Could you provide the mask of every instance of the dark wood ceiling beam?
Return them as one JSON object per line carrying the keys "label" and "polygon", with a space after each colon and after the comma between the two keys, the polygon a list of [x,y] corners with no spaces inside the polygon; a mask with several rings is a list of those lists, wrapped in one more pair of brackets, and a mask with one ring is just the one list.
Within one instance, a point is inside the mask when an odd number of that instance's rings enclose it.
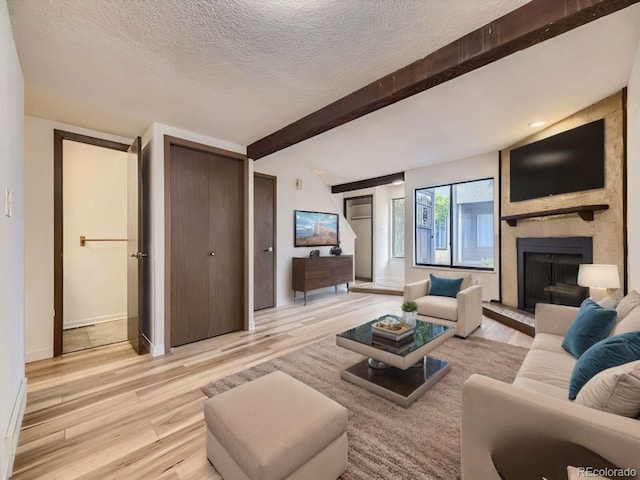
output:
{"label": "dark wood ceiling beam", "polygon": [[331,186],[331,193],[334,194],[374,187],[391,184],[397,181],[404,182],[404,172],[401,172],[393,174],[357,181]]}
{"label": "dark wood ceiling beam", "polygon": [[364,87],[247,146],[247,156],[255,160],[259,159],[389,105],[503,58],[511,54],[537,44],[639,2],[640,0],[534,0],[521,7],[437,50],[423,58],[379,79]]}

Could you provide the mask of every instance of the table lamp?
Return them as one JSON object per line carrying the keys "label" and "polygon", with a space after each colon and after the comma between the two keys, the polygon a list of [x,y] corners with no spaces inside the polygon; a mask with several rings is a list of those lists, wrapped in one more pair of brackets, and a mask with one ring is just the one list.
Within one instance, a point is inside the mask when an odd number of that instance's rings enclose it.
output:
{"label": "table lamp", "polygon": [[620,288],[620,283],[618,269],[617,265],[601,264],[580,264],[578,274],[577,284],[584,287],[589,287],[590,298],[595,301],[599,301],[605,298],[612,297],[616,289]]}

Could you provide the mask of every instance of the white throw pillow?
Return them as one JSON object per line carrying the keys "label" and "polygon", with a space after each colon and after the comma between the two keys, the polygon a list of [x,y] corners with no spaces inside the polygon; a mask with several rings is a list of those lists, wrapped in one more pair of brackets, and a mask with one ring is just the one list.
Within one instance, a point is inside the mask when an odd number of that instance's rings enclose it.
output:
{"label": "white throw pillow", "polygon": [[629,363],[607,369],[599,373],[589,380],[579,392],[575,400],[577,404],[627,417],[636,418],[640,412],[640,361],[629,362]]}
{"label": "white throw pillow", "polygon": [[590,475],[587,476],[586,472],[572,466],[568,466],[567,468],[568,480],[583,480],[584,478],[588,478],[594,480],[611,480],[607,477]]}
{"label": "white throw pillow", "polygon": [[633,290],[620,300],[616,308],[617,312],[617,321],[621,321],[634,309],[640,305],[640,295],[637,291]]}
{"label": "white throw pillow", "polygon": [[612,329],[610,333],[610,336],[636,331],[640,331],[640,306],[635,308],[622,319],[617,322]]}

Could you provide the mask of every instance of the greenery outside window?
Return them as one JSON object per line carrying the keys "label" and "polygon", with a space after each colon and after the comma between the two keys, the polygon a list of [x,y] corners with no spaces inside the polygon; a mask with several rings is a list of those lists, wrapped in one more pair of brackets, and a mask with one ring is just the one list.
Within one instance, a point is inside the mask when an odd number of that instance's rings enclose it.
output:
{"label": "greenery outside window", "polygon": [[405,198],[398,198],[396,199],[392,199],[392,258],[405,258]]}
{"label": "greenery outside window", "polygon": [[494,266],[494,203],[493,178],[425,188],[415,190],[415,264],[420,265],[472,268],[492,270]]}

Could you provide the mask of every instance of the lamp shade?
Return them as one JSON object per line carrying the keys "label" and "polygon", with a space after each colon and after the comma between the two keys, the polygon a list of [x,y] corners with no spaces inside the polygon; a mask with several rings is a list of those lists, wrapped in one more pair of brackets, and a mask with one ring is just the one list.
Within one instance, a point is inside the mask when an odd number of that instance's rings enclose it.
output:
{"label": "lamp shade", "polygon": [[577,284],[586,287],[605,288],[620,288],[620,283],[618,269],[617,265],[599,264],[580,264],[579,267]]}

